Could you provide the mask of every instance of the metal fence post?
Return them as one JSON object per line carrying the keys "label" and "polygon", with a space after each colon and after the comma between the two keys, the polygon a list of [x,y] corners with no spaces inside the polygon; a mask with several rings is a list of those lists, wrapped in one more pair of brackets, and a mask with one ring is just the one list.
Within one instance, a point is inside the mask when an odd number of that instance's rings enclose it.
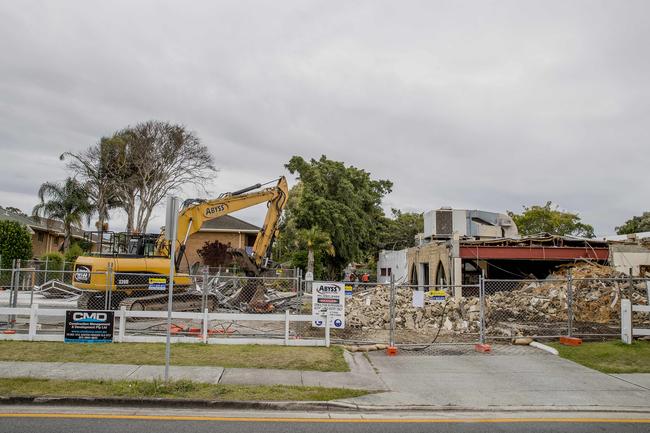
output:
{"label": "metal fence post", "polygon": [[30,290],[30,307],[32,306],[34,298],[34,287],[36,283],[36,271],[34,268],[31,272],[31,278],[29,282]]}
{"label": "metal fence post", "polygon": [[478,280],[478,292],[479,302],[480,324],[479,341],[481,344],[485,344],[485,280],[482,275],[479,275]]}
{"label": "metal fence post", "polygon": [[[14,268],[12,272],[12,290],[10,294],[10,307],[15,308],[17,307],[17,303],[18,293],[20,282],[20,273],[21,259],[14,259]],[[9,327],[12,328],[14,327],[16,319],[16,315],[10,315],[9,318]]]}
{"label": "metal fence post", "polygon": [[390,319],[389,334],[389,346],[394,348],[395,342],[394,334],[395,330],[395,299],[396,291],[395,284],[394,275],[391,274],[390,281],[390,291],[389,314]]}
{"label": "metal fence post", "polygon": [[634,303],[633,299],[634,285],[633,273],[633,269],[631,266],[629,269],[629,279],[628,298],[629,298],[631,303],[633,304]]}
{"label": "metal fence post", "polygon": [[112,305],[112,292],[113,272],[112,263],[109,263],[107,267],[106,274],[106,290],[104,298],[104,310],[110,310]]}
{"label": "metal fence post", "polygon": [[10,278],[9,287],[9,294],[8,307],[12,307],[13,303],[14,289],[14,284],[16,268],[16,259],[13,259],[12,262],[11,274]]}
{"label": "metal fence post", "polygon": [[330,346],[330,320],[329,309],[326,314],[325,331],[325,346],[329,348]]}
{"label": "metal fence post", "polygon": [[49,258],[50,257],[46,256],[45,263],[45,269],[44,274],[43,283],[45,283],[48,281],[47,278],[48,268]]}
{"label": "metal fence post", "polygon": [[201,311],[204,311],[207,307],[208,280],[209,278],[209,270],[207,266],[204,266],[202,272],[202,281],[201,292],[202,296],[201,303]]}
{"label": "metal fence post", "polygon": [[570,268],[567,275],[567,334],[570,338],[573,333],[573,322],[574,318],[573,305],[573,294],[572,273]]}

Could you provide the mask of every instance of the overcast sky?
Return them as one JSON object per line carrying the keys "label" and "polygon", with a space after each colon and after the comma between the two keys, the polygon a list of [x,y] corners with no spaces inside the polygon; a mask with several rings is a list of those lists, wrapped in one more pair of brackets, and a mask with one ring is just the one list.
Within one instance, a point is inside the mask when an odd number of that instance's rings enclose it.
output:
{"label": "overcast sky", "polygon": [[[566,210],[576,211],[601,234],[610,233],[629,217],[650,209],[648,129],[650,125],[650,2],[646,1],[335,1],[82,1],[37,2],[0,0],[0,205],[31,211],[41,182],[63,179],[67,174],[57,156],[65,151],[79,151],[121,127],[153,118],[182,123],[197,133],[215,156],[220,171],[210,189],[216,194],[286,174],[283,166],[293,154],[309,158],[325,154],[395,182],[393,192],[385,198],[384,206],[421,211],[448,206],[496,211],[521,210],[521,206],[553,200]],[[266,208],[260,206],[234,215],[260,225]],[[123,216],[116,214],[111,228],[122,228]],[[157,217],[148,229],[156,232],[164,219]]]}

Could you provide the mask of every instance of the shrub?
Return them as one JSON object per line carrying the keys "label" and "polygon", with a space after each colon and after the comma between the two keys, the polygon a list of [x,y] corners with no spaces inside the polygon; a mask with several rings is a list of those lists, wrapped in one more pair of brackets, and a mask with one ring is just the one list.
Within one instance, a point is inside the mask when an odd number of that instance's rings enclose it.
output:
{"label": "shrub", "polygon": [[32,237],[26,226],[14,221],[0,221],[0,245],[1,267],[4,269],[10,269],[14,259],[28,260],[32,258]]}
{"label": "shrub", "polygon": [[61,253],[57,252],[51,252],[45,254],[41,256],[41,260],[46,263],[41,264],[44,271],[47,263],[47,279],[49,280],[53,279],[62,280],[63,275],[62,273],[63,267],[64,257]]}
{"label": "shrub", "polygon": [[227,266],[232,264],[233,260],[231,255],[228,251],[229,246],[218,241],[211,242],[205,242],[202,248],[197,250],[198,255],[202,258],[205,265],[214,267],[219,266]]}
{"label": "shrub", "polygon": [[63,254],[56,252],[51,252],[45,254],[41,256],[41,261],[47,261],[48,265],[48,270],[62,270],[63,266],[64,258]]}
{"label": "shrub", "polygon": [[76,261],[77,257],[78,257],[84,254],[84,250],[83,249],[79,244],[75,243],[68,248],[68,250],[65,254],[65,261],[68,262],[72,263]]}

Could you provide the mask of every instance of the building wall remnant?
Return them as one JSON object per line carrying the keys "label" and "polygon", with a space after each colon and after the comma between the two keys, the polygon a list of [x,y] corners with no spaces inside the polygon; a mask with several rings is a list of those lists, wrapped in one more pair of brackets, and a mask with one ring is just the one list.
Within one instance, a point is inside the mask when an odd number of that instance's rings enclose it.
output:
{"label": "building wall remnant", "polygon": [[445,242],[432,242],[415,247],[409,248],[407,252],[407,283],[414,285],[425,286],[439,284],[451,284],[451,274],[450,251],[448,244]]}
{"label": "building wall remnant", "polygon": [[381,284],[389,283],[392,275],[396,283],[403,283],[407,282],[407,249],[401,250],[383,250],[379,252],[377,264],[377,282]]}
{"label": "building wall remnant", "polygon": [[633,276],[648,276],[650,273],[650,248],[644,245],[620,243],[622,244],[611,243],[610,246],[610,263],[617,271],[629,274],[631,267]]}

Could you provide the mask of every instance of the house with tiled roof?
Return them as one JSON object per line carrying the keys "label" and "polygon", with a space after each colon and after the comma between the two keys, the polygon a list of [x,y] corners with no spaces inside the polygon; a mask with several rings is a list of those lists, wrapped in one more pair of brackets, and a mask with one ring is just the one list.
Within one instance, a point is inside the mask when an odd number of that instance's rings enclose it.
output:
{"label": "house with tiled roof", "polygon": [[203,247],[206,242],[211,242],[218,241],[223,244],[228,245],[234,248],[250,249],[254,243],[258,233],[261,228],[230,215],[226,215],[218,218],[206,221],[198,232],[192,234],[188,240],[186,251],[187,262],[182,264],[182,268],[203,262],[197,251]]}
{"label": "house with tiled roof", "polygon": [[[64,237],[63,222],[47,218],[35,218],[11,209],[7,209],[0,206],[0,221],[6,220],[19,222],[27,227],[32,236],[33,257],[39,257],[46,253],[60,251],[64,241]],[[84,231],[73,227],[72,232],[73,239],[84,240]]]}

